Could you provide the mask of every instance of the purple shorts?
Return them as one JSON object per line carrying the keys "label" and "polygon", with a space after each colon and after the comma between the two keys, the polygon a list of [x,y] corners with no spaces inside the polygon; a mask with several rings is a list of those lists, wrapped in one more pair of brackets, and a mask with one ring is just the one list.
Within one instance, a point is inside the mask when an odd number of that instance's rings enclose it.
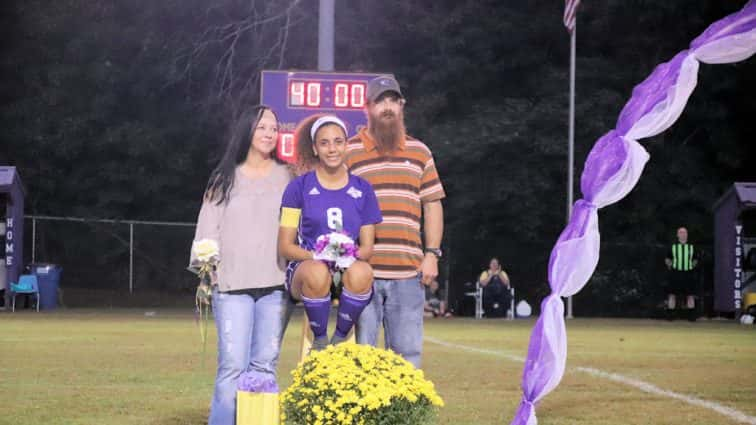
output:
{"label": "purple shorts", "polygon": [[[297,269],[302,262],[303,261],[289,261],[286,269],[285,276],[285,283],[286,291],[291,295],[291,284],[293,280],[294,275]],[[332,270],[331,272],[332,276],[333,274]]]}
{"label": "purple shorts", "polygon": [[291,284],[296,270],[301,263],[301,261],[290,261],[287,266],[285,276],[285,285],[287,292],[291,293],[290,288],[291,290]]}

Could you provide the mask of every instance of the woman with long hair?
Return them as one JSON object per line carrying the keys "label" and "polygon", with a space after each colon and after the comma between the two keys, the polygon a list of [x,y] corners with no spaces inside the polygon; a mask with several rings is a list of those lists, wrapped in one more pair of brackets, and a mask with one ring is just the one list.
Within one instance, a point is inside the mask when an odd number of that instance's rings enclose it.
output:
{"label": "woman with long hair", "polygon": [[312,349],[320,350],[328,346],[327,327],[331,303],[331,290],[334,268],[318,258],[317,247],[319,236],[343,233],[356,242],[355,261],[344,270],[335,332],[329,343],[336,344],[345,340],[353,325],[371,298],[373,276],[371,267],[367,262],[373,252],[374,238],[374,225],[383,221],[374,191],[367,181],[348,172],[344,164],[347,142],[346,125],[334,115],[316,115],[304,120],[294,133],[300,161],[305,164],[315,162],[314,169],[294,179],[287,187],[282,200],[279,234],[279,253],[290,261],[287,270],[287,286],[292,298],[302,301],[314,336]]}
{"label": "woman with long hair", "polygon": [[278,119],[269,107],[258,106],[242,114],[232,128],[228,144],[220,162],[211,174],[205,190],[194,240],[211,239],[218,243],[220,250],[217,274],[213,282],[212,303],[218,337],[218,366],[208,425],[235,424],[237,382],[242,373],[252,374],[263,380],[275,380],[281,341],[289,318],[291,301],[284,287],[285,263],[278,257],[276,244],[280,199],[291,178],[288,168],[277,160],[275,153],[278,136]]}

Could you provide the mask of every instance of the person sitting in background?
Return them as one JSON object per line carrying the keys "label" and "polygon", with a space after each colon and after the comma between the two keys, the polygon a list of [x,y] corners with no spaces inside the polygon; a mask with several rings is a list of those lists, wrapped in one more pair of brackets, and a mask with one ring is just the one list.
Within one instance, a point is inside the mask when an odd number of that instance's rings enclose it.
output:
{"label": "person sitting in background", "polygon": [[442,296],[438,281],[434,279],[428,287],[426,287],[425,296],[424,317],[451,317],[451,313],[447,309],[446,302],[442,300]]}
{"label": "person sitting in background", "polygon": [[490,260],[488,269],[483,271],[480,275],[478,281],[483,290],[483,308],[485,317],[501,317],[506,316],[507,311],[510,307],[511,299],[511,288],[509,279],[507,274],[502,270],[498,259],[495,257]]}

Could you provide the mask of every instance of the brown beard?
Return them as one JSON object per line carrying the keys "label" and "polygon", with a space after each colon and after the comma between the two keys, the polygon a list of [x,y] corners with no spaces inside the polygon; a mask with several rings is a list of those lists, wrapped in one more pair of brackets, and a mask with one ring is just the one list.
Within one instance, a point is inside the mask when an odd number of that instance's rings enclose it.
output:
{"label": "brown beard", "polygon": [[[398,148],[401,141],[405,134],[405,128],[402,113],[396,114],[390,112],[382,114],[382,116],[376,116],[370,115],[368,118],[368,131],[374,139],[376,143],[377,151],[384,153],[393,152]],[[390,117],[393,116],[393,119],[387,119],[384,117]]]}

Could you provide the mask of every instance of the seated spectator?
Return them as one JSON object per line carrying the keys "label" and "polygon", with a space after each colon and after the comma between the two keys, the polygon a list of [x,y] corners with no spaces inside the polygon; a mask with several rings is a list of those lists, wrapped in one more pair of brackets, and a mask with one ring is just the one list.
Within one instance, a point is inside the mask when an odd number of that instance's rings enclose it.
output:
{"label": "seated spectator", "polygon": [[494,257],[490,261],[489,268],[481,273],[478,281],[483,290],[483,308],[485,317],[505,317],[510,306],[511,302],[511,291],[510,282],[507,274],[502,270],[498,259]]}
{"label": "seated spectator", "polygon": [[428,287],[426,287],[426,292],[424,310],[424,317],[450,317],[451,313],[446,309],[446,302],[442,300],[442,295],[440,290],[438,281],[434,279]]}

